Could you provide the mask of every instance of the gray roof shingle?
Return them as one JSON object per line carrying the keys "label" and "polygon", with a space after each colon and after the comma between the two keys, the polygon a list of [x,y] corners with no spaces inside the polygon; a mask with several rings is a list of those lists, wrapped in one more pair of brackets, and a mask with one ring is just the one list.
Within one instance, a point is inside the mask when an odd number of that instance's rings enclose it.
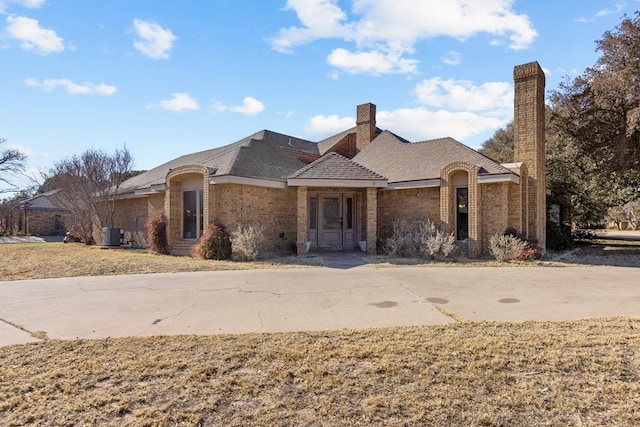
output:
{"label": "gray roof shingle", "polygon": [[335,152],[331,152],[296,172],[289,177],[292,179],[308,179],[359,180],[387,180],[383,176]]}
{"label": "gray roof shingle", "polygon": [[[441,168],[454,161],[463,161],[480,166],[480,175],[503,174],[511,171],[474,150],[451,138],[444,138],[412,143],[388,131],[377,130],[377,137],[351,160],[336,153],[325,154],[347,136],[357,130],[353,127],[317,143],[266,130],[261,131],[226,146],[182,156],[128,180],[120,187],[119,194],[125,194],[165,183],[166,175],[171,169],[188,165],[202,165],[210,169],[211,176],[231,175],[254,178],[284,181],[288,178],[322,179],[388,180],[389,183],[439,179]],[[320,155],[324,156],[307,165]]]}
{"label": "gray roof shingle", "polygon": [[434,179],[440,178],[440,169],[454,161],[463,161],[478,165],[480,169],[480,174],[496,174],[509,173],[510,171],[494,161],[452,138],[444,138],[412,143],[401,138],[388,131],[384,131],[354,157],[354,161],[388,178],[390,183]]}
{"label": "gray roof shingle", "polygon": [[19,205],[20,209],[33,210],[67,210],[69,209],[60,197],[57,196],[60,190],[56,189],[45,193],[38,194],[21,202]]}
{"label": "gray roof shingle", "polygon": [[306,165],[291,153],[296,151],[314,155],[318,155],[318,148],[316,143],[266,130],[263,130],[236,142],[222,147],[186,155],[170,161],[125,181],[117,193],[123,194],[165,183],[166,175],[170,170],[181,166],[192,165],[202,165],[208,167],[217,176],[232,174],[247,177],[285,180],[288,175]]}

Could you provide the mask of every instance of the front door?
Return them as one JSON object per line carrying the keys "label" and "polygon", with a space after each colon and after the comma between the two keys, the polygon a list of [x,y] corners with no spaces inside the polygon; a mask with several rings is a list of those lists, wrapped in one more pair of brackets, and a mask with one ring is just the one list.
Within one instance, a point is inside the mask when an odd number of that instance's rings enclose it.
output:
{"label": "front door", "polygon": [[309,200],[309,206],[310,210],[308,235],[313,247],[337,250],[352,250],[355,246],[355,200],[354,193],[319,193],[321,194],[311,196]]}
{"label": "front door", "polygon": [[318,246],[325,248],[342,249],[342,196],[339,194],[328,194],[320,196],[319,217],[319,225]]}
{"label": "front door", "polygon": [[191,190],[183,192],[183,239],[191,240],[196,239],[201,235],[203,227],[203,194],[202,190]]}

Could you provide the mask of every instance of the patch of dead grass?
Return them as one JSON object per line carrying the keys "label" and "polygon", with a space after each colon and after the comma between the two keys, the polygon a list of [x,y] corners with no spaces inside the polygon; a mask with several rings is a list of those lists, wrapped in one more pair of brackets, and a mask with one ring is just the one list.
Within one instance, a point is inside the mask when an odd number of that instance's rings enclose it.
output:
{"label": "patch of dead grass", "polygon": [[39,343],[0,348],[0,423],[4,425],[192,425],[259,426],[318,425],[457,425],[480,426],[516,425],[539,426],[581,425],[590,426],[612,425],[627,426],[640,425],[640,319],[608,319],[571,322],[477,323],[351,331],[223,336],[188,336],[66,341],[51,340]]}
{"label": "patch of dead grass", "polygon": [[15,280],[86,276],[134,274],[250,269],[302,267],[313,265],[310,261],[292,256],[263,261],[249,262],[217,261],[186,257],[179,257],[156,254],[146,250],[114,249],[102,249],[81,244],[45,243],[11,244],[0,245],[0,280]]}

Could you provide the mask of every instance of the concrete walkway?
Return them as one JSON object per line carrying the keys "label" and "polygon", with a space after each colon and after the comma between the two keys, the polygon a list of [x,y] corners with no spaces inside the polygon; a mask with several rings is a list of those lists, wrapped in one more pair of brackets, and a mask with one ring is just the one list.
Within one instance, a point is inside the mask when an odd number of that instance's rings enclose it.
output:
{"label": "concrete walkway", "polygon": [[32,335],[63,339],[161,335],[265,332],[444,324],[463,319],[472,321],[493,320],[515,321],[536,320],[567,320],[591,317],[640,316],[640,276],[637,268],[609,267],[380,267],[344,264],[318,268],[205,272],[72,278],[0,282],[0,346],[37,341]]}

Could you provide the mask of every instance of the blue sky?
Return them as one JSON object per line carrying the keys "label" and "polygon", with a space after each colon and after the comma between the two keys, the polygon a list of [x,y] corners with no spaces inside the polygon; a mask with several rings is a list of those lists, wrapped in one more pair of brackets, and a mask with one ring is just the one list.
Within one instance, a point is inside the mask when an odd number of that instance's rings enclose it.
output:
{"label": "blue sky", "polygon": [[354,125],[355,105],[371,101],[377,105],[379,126],[413,141],[450,136],[476,148],[512,118],[512,66],[537,59],[547,74],[547,91],[556,89],[563,78],[579,75],[598,58],[594,42],[640,6],[640,0],[562,0],[556,1],[526,0],[241,0],[0,0],[0,138],[27,154],[29,171],[49,170],[55,161],[93,147],[111,152],[125,143],[135,158],[135,169],[148,169],[184,154],[228,144],[264,128],[316,141]]}

